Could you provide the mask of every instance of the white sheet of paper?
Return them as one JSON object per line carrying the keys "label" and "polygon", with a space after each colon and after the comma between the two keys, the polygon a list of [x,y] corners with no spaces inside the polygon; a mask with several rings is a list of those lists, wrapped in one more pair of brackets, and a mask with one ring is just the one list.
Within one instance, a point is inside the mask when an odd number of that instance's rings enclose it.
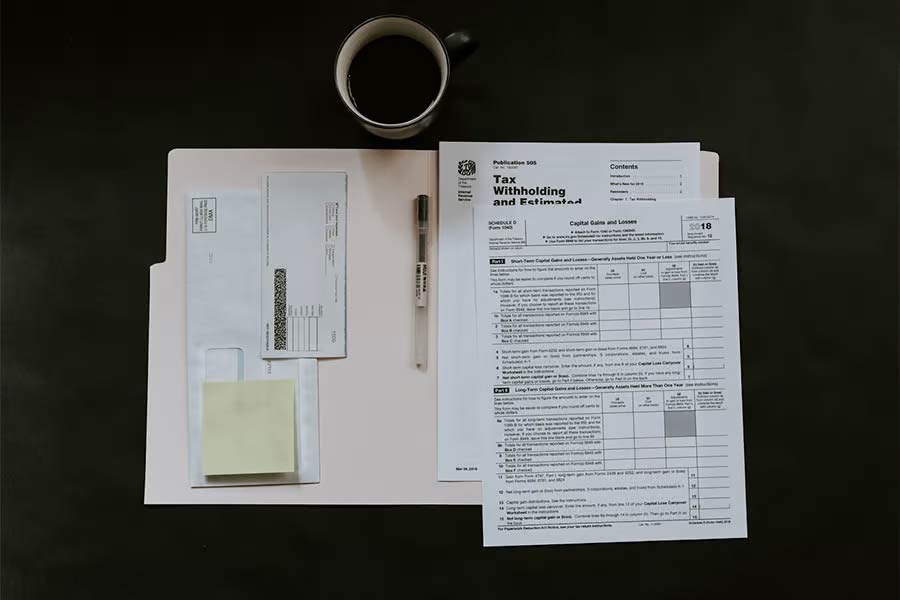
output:
{"label": "white sheet of paper", "polygon": [[346,357],[346,239],[347,173],[309,172],[289,173],[267,173],[261,178],[262,214],[262,283],[260,287],[263,325],[261,333],[262,353],[263,358],[316,357]]}
{"label": "white sheet of paper", "polygon": [[730,199],[647,204],[635,203],[576,205],[476,207],[474,222],[479,364],[478,400],[482,423],[483,521],[485,546],[746,537],[746,521],[734,204]]}
{"label": "white sheet of paper", "polygon": [[475,297],[473,272],[472,207],[491,205],[496,200],[518,202],[524,197],[532,201],[580,200],[586,205],[603,206],[609,201],[632,201],[696,197],[700,195],[700,148],[698,143],[652,144],[476,143],[442,143],[439,152],[440,161],[438,324],[438,478],[442,481],[478,480],[479,435],[474,374],[478,369],[475,348]]}
{"label": "white sheet of paper", "polygon": [[[259,348],[260,328],[260,199],[257,192],[226,191],[189,195],[186,206],[187,226],[186,283],[190,480],[193,487],[252,485],[283,483],[313,483],[319,481],[319,438],[317,365],[315,359],[267,360],[260,358]],[[205,381],[239,381],[243,380],[294,380],[295,386],[297,469],[290,473],[237,475],[224,477],[204,475],[202,457],[203,385]]]}

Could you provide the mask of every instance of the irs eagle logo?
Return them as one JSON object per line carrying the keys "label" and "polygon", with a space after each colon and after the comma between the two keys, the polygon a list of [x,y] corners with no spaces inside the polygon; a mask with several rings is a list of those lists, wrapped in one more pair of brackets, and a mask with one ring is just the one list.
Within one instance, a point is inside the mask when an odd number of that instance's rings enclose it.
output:
{"label": "irs eagle logo", "polygon": [[466,159],[459,161],[458,166],[458,171],[459,175],[464,176],[474,176],[476,173],[476,165],[475,161]]}

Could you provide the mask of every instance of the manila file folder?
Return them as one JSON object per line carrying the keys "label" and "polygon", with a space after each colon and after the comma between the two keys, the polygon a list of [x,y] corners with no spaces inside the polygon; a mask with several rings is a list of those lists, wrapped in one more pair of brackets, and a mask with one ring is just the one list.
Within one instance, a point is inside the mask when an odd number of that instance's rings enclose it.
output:
{"label": "manila file folder", "polygon": [[[170,152],[168,162],[166,260],[150,267],[147,438],[144,502],[152,504],[481,504],[479,482],[438,482],[437,477],[437,417],[436,294],[430,294],[428,370],[416,369],[414,351],[416,236],[414,200],[421,193],[437,199],[437,151],[276,149],[272,150],[205,150],[177,149]],[[191,488],[189,473],[189,440],[186,353],[185,197],[197,190],[258,190],[258,178],[263,173],[282,171],[335,171],[347,173],[347,358],[319,360],[320,482],[313,484]],[[702,152],[702,195],[718,197],[718,155]],[[440,284],[440,267],[435,234],[428,243],[433,287]]]}

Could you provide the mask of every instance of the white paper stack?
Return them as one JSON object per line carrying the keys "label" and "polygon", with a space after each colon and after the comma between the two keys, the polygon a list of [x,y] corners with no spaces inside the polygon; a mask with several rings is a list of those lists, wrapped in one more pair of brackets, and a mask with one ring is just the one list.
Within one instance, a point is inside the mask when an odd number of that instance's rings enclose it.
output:
{"label": "white paper stack", "polygon": [[484,545],[511,545],[746,537],[735,235],[733,199],[703,200],[699,144],[611,145],[606,144],[441,144],[441,257],[439,373],[439,475],[449,480],[483,480]]}

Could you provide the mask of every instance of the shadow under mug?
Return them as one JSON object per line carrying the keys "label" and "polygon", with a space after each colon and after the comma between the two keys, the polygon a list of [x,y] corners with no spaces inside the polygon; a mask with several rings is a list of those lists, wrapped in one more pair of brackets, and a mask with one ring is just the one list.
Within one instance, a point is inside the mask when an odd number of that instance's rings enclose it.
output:
{"label": "shadow under mug", "polygon": [[[335,83],[342,102],[364,129],[375,135],[389,139],[405,139],[418,134],[433,122],[446,92],[451,68],[459,63],[474,52],[478,44],[467,31],[456,31],[443,39],[425,24],[409,17],[398,15],[385,15],[372,18],[359,25],[349,33],[340,46],[335,61]],[[399,123],[378,122],[361,113],[352,100],[348,83],[348,73],[353,60],[361,49],[372,41],[387,36],[403,36],[414,40],[428,49],[437,62],[440,73],[440,85],[436,96],[421,114],[407,121]]]}

